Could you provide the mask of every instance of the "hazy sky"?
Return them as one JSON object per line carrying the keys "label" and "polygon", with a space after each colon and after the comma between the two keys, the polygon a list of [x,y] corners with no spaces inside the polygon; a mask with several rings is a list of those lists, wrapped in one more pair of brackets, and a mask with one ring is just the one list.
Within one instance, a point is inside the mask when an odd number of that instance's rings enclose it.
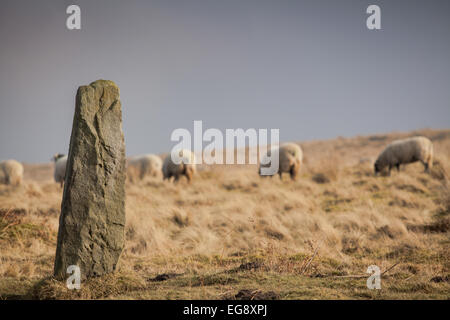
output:
{"label": "hazy sky", "polygon": [[[175,143],[170,141],[170,133],[177,128],[193,129],[193,120],[203,120],[203,128],[279,128],[281,141],[318,139],[424,128],[450,128],[450,0],[439,1],[293,0],[204,0],[120,1],[2,0],[0,7],[0,159],[12,158],[28,162],[45,162],[56,152],[67,153],[73,117],[76,89],[80,86],[101,78],[115,81],[121,89],[125,138],[128,155],[167,152]],[[381,6],[382,31],[371,31],[366,28],[366,9],[371,3]],[[81,30],[66,30],[66,7],[74,3],[81,7]]]}

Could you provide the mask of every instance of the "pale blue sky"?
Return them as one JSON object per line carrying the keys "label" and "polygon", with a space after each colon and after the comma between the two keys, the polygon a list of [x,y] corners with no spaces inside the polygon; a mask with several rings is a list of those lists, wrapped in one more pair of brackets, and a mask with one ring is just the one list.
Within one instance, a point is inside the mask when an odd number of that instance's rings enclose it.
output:
{"label": "pale blue sky", "polygon": [[[118,1],[2,0],[0,13],[0,159],[12,158],[28,162],[46,162],[56,152],[67,153],[70,136],[76,91],[79,86],[101,78],[115,81],[120,86],[127,154],[165,153],[176,143],[170,142],[170,133],[177,128],[193,129],[193,120],[202,120],[204,128],[279,128],[281,141],[294,141],[427,128],[450,128],[450,1],[439,1],[291,0],[210,0]],[[365,27],[366,9],[369,4],[378,4],[382,11],[382,31],[370,31]],[[81,8],[82,31],[70,31],[65,28],[66,6],[77,3]]]}

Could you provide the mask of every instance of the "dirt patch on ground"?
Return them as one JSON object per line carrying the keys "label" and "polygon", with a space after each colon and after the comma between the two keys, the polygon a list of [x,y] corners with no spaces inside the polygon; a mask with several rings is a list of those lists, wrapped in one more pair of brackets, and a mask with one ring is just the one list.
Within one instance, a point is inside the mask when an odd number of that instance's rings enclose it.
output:
{"label": "dirt patch on ground", "polygon": [[264,291],[257,289],[242,289],[234,295],[229,295],[224,299],[227,300],[276,300],[280,299],[280,295],[273,291]]}
{"label": "dirt patch on ground", "polygon": [[408,230],[415,231],[413,232],[434,233],[445,233],[449,231],[450,231],[450,218],[442,218],[444,219],[439,219],[429,224],[419,225],[412,225],[408,226]]}
{"label": "dirt patch on ground", "polygon": [[178,274],[174,273],[165,273],[163,274],[157,275],[156,277],[149,279],[148,280],[148,281],[153,282],[158,282],[165,281],[169,279],[175,278],[175,277],[179,276]]}

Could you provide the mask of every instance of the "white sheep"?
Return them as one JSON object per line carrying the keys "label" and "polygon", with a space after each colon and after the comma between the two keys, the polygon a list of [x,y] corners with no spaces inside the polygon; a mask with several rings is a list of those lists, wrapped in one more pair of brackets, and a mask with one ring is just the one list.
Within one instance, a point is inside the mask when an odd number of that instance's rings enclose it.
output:
{"label": "white sheep", "polygon": [[5,183],[8,185],[13,185],[17,186],[21,184],[23,179],[23,174],[24,170],[23,165],[19,162],[15,160],[6,160],[1,162],[0,163],[0,170],[3,174]]}
{"label": "white sheep", "polygon": [[159,156],[152,154],[146,154],[148,155],[143,155],[130,158],[128,161],[128,172],[130,177],[132,177],[135,171],[140,180],[147,176],[156,177],[161,174],[162,166],[162,160]]}
{"label": "white sheep", "polygon": [[54,178],[55,182],[60,183],[62,189],[64,182],[65,177],[67,162],[67,156],[57,153],[59,154],[55,154],[53,158],[52,158],[55,164],[54,167]]}
{"label": "white sheep", "polygon": [[181,163],[179,164],[174,163],[170,153],[164,160],[162,169],[163,175],[163,180],[168,179],[169,181],[171,177],[174,177],[174,181],[177,182],[182,175],[186,176],[188,182],[191,182],[192,178],[196,171],[195,159],[195,155],[190,150],[184,149],[179,151],[179,156],[181,159]]}
{"label": "white sheep", "polygon": [[282,176],[282,173],[289,173],[292,180],[296,179],[300,169],[303,159],[303,154],[302,150],[298,144],[292,143],[286,143],[278,147],[275,147],[268,151],[266,155],[264,155],[262,163],[260,163],[259,172],[260,176],[265,176],[260,173],[262,173],[261,168],[267,168],[271,165],[270,161],[270,157],[278,154],[279,160],[279,169],[273,174],[278,173],[281,180]]}
{"label": "white sheep", "polygon": [[389,175],[393,167],[396,167],[399,172],[400,168],[400,165],[421,161],[427,173],[432,166],[433,160],[433,143],[427,138],[422,136],[418,136],[405,139],[393,141],[382,151],[375,162],[374,166],[375,176],[387,167],[389,171]]}

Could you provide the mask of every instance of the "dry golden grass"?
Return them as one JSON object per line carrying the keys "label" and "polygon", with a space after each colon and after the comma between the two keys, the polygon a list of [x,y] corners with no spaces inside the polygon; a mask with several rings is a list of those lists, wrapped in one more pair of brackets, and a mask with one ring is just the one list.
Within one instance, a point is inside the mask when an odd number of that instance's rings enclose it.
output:
{"label": "dry golden grass", "polygon": [[[176,185],[155,178],[127,181],[127,204],[126,245],[117,273],[84,282],[80,291],[69,291],[64,284],[51,279],[62,190],[52,180],[52,165],[25,165],[25,183],[19,187],[0,186],[0,298],[77,299],[131,298],[150,299],[237,299],[254,294],[263,298],[300,299],[306,298],[343,299],[450,298],[449,208],[450,200],[448,177],[450,170],[450,130],[418,132],[306,142],[300,144],[304,151],[305,163],[298,180],[293,183],[287,176],[262,179],[258,176],[256,166],[201,166],[191,186],[184,180]],[[393,140],[415,134],[422,134],[434,140],[436,160],[431,174],[424,173],[421,164],[412,164],[388,177],[373,177],[372,161],[386,144]],[[394,267],[382,276],[382,290],[367,290],[365,269],[372,264],[378,265],[382,271]]]}

